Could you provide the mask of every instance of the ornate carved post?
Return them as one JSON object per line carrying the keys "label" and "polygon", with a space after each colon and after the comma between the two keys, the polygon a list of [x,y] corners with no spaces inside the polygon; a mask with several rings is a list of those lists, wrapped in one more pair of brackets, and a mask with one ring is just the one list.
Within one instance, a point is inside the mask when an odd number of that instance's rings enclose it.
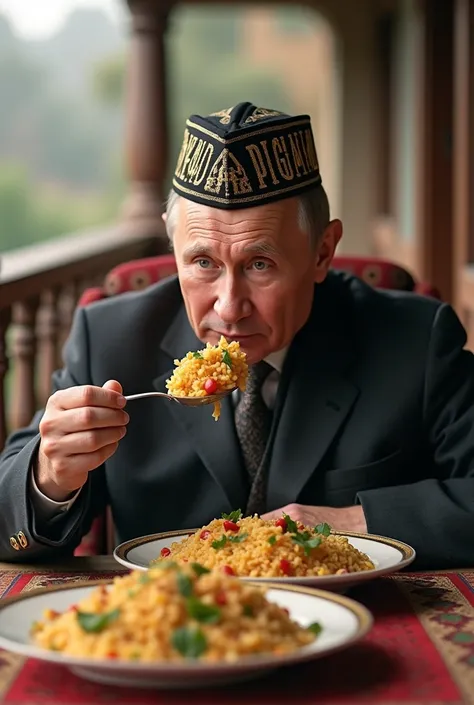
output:
{"label": "ornate carved post", "polygon": [[13,370],[14,378],[12,405],[12,420],[13,428],[21,427],[29,424],[36,409],[35,376],[36,341],[35,327],[36,315],[39,303],[38,298],[34,297],[17,303],[13,307],[14,336],[12,345],[14,366]]}
{"label": "ornate carved post", "polygon": [[10,322],[11,314],[11,309],[0,309],[0,450],[4,447],[7,434],[7,411],[6,406],[7,398],[5,381],[8,368],[8,359],[6,345],[6,333]]}
{"label": "ornate carved post", "polygon": [[146,227],[156,232],[157,226],[161,229],[161,215],[164,196],[164,182],[166,177],[168,148],[166,92],[166,69],[164,39],[171,0],[127,0],[132,16],[132,35],[130,44],[127,75],[126,108],[127,119],[126,130],[126,154],[129,174],[131,182],[129,195],[124,205],[124,216],[126,220],[137,221],[141,231]]}
{"label": "ornate carved post", "polygon": [[38,400],[40,405],[44,406],[51,393],[51,375],[58,367],[58,338],[59,324],[58,307],[59,291],[56,287],[45,291],[42,297],[41,306],[38,317],[37,335],[38,345]]}
{"label": "ornate carved post", "polygon": [[71,284],[63,288],[59,296],[57,308],[58,312],[58,322],[59,328],[57,346],[57,354],[59,366],[62,366],[62,350],[69,334],[77,301],[81,288],[79,284],[72,282]]}

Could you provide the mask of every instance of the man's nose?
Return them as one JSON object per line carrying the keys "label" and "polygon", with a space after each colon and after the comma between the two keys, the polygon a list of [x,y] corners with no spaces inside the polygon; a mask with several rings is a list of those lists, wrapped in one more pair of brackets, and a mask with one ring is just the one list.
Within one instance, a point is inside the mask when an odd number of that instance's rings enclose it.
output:
{"label": "man's nose", "polygon": [[214,308],[215,311],[224,324],[232,324],[250,315],[251,309],[251,305],[244,287],[233,277],[226,276],[220,281]]}

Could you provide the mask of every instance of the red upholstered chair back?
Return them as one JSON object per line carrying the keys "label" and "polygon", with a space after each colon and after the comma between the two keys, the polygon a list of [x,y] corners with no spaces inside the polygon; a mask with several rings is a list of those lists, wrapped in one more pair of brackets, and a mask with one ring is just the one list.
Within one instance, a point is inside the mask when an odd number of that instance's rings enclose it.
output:
{"label": "red upholstered chair back", "polygon": [[[106,275],[103,286],[91,288],[84,291],[79,301],[79,306],[84,306],[94,301],[124,292],[143,289],[177,272],[174,255],[169,254],[130,261],[116,266]],[[375,257],[355,256],[340,256],[333,259],[333,268],[349,272],[357,276],[368,284],[377,288],[411,291],[439,298],[439,293],[436,288],[427,283],[416,282],[412,275],[404,268],[387,260]]]}
{"label": "red upholstered chair back", "polygon": [[[176,272],[175,257],[169,254],[126,262],[115,267],[106,275],[103,286],[86,289],[79,300],[79,306],[85,306],[95,301],[124,292],[143,289]],[[378,288],[412,291],[440,298],[437,290],[429,284],[417,283],[409,272],[394,263],[379,258],[358,256],[341,256],[334,259],[333,264],[334,268],[352,273],[371,285]],[[111,549],[110,539],[113,534],[113,528],[109,511],[106,516],[98,518],[76,551],[76,555],[94,555]]]}

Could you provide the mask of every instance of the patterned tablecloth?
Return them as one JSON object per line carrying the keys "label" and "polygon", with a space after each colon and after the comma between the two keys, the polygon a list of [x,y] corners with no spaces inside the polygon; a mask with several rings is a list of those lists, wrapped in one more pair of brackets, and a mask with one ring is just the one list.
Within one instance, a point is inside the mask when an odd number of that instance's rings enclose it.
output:
{"label": "patterned tablecloth", "polygon": [[[346,651],[305,665],[283,669],[257,681],[227,688],[187,691],[143,691],[95,685],[79,679],[62,667],[25,659],[0,650],[0,703],[11,705],[99,705],[107,703],[134,705],[285,705],[357,704],[364,705],[443,705],[474,704],[474,570],[434,574],[409,573],[379,580],[353,590],[350,595],[370,608],[375,618],[375,626],[364,640]],[[14,572],[0,570],[0,596],[4,597],[40,587],[71,581],[108,577],[107,573]]]}

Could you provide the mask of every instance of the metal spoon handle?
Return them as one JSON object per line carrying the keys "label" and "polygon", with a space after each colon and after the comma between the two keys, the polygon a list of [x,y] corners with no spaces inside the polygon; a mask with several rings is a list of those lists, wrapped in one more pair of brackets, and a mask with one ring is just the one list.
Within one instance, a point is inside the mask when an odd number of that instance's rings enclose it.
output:
{"label": "metal spoon handle", "polygon": [[173,400],[172,396],[166,393],[158,392],[148,392],[144,393],[140,393],[124,396],[127,401],[144,398],[151,397],[163,397],[169,400]]}

